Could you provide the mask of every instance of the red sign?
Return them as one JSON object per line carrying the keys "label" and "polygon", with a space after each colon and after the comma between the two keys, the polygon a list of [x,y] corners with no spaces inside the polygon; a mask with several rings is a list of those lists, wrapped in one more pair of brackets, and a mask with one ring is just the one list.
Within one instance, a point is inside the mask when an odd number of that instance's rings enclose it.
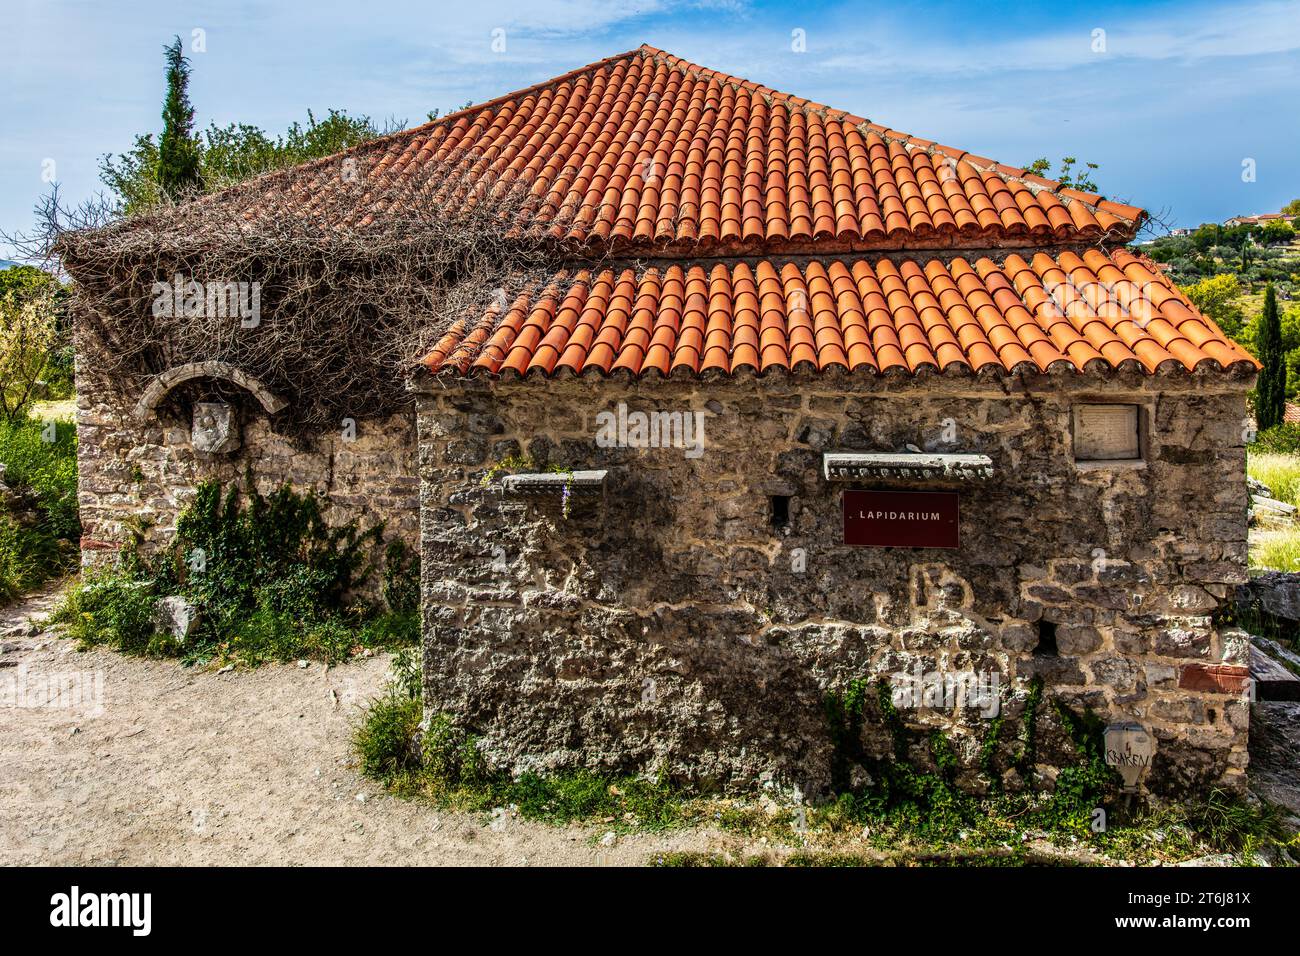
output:
{"label": "red sign", "polygon": [[959,494],[949,492],[845,490],[843,498],[844,520],[844,543],[848,545],[876,547],[913,547],[957,549],[959,537]]}

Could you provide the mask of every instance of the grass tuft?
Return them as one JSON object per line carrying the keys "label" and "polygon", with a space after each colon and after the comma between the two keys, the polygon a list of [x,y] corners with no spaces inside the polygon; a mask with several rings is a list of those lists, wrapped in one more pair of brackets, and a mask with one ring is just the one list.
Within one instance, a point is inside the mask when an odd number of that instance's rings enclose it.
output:
{"label": "grass tuft", "polygon": [[1262,454],[1249,454],[1247,462],[1247,471],[1249,476],[1265,484],[1271,491],[1274,498],[1300,507],[1300,456],[1288,454],[1264,453]]}
{"label": "grass tuft", "polygon": [[1300,527],[1292,529],[1259,530],[1252,533],[1250,540],[1250,565],[1253,569],[1292,572],[1300,572]]}

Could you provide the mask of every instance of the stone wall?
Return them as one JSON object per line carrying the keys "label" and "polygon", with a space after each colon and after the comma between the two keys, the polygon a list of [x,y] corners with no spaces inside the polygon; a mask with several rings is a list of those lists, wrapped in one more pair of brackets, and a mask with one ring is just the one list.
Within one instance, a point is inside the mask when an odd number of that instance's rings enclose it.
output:
{"label": "stone wall", "polygon": [[194,450],[187,403],[164,403],[157,415],[140,422],[131,415],[132,400],[83,373],[78,375],[79,504],[83,531],[83,565],[94,565],[110,559],[127,536],[127,528],[143,532],[147,551],[170,540],[177,517],[192,498],[197,484],[209,479],[242,484],[249,470],[263,494],[287,481],[301,492],[311,488],[326,497],[326,519],[335,524],[357,518],[363,528],[384,520],[388,538],[397,536],[415,549],[418,535],[418,484],[413,413],[355,425],[355,437],[343,431],[300,438],[278,434],[255,401],[237,401],[242,446],[231,454],[211,455]]}
{"label": "stone wall", "polygon": [[[1073,376],[1008,381],[942,378],[865,382],[809,377],[643,383],[582,380],[424,384],[419,410],[426,703],[481,735],[486,755],[499,766],[666,772],[677,780],[742,789],[765,784],[819,794],[828,787],[833,748],[823,707],[827,691],[903,672],[999,674],[1002,722],[989,721],[990,707],[937,702],[901,711],[909,727],[947,731],[962,765],[961,782],[979,789],[978,751],[992,728],[999,734],[994,770],[1013,786],[1023,782],[1011,768],[1030,682],[1041,676],[1046,700],[1145,725],[1158,741],[1148,788],[1164,793],[1242,782],[1247,759],[1246,645],[1238,633],[1217,631],[1210,615],[1245,576],[1244,385],[1223,379]],[[961,492],[961,546],[953,551],[844,547],[840,493],[847,486]],[[822,477],[823,451],[903,451],[909,444],[926,451],[981,452],[993,458],[994,475],[981,481],[840,483]],[[1143,407],[1146,448],[1142,462],[1075,463],[1070,405],[1088,400],[1137,402]],[[698,458],[678,448],[599,448],[597,414],[621,403],[630,410],[704,412],[704,446]],[[555,494],[532,500],[504,495],[488,468],[520,453],[532,457],[534,470],[607,468],[604,495],[573,498],[566,517]],[[1038,710],[1038,784],[1076,758],[1051,706]],[[873,704],[868,707],[865,746],[883,756],[891,744]],[[771,496],[788,496],[788,525],[774,528]]]}

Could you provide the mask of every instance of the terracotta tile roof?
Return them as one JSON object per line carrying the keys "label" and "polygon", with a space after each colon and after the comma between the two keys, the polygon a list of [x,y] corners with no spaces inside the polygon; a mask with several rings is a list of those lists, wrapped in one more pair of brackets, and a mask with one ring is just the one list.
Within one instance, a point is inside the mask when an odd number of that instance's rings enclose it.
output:
{"label": "terracotta tile roof", "polygon": [[802,368],[914,373],[924,370],[986,372],[1134,369],[1150,373],[1222,368],[1254,369],[1256,362],[1192,306],[1149,261],[1127,252],[1008,254],[999,263],[990,258],[910,256],[793,261],[773,260],[683,263],[638,270],[630,266],[560,273],[547,287],[521,296],[511,305],[456,324],[422,362],[431,372],[454,375],[691,374]]}
{"label": "terracotta tile roof", "polygon": [[1300,405],[1287,402],[1284,407],[1283,423],[1295,423],[1300,424]]}
{"label": "terracotta tile roof", "polygon": [[[383,138],[350,151],[367,174],[363,208],[332,209],[331,196],[345,197],[336,205],[355,206],[361,197],[339,185],[338,156],[295,171],[310,174],[292,185],[305,204],[363,227],[392,202],[428,201],[430,191],[420,173],[469,156],[477,171],[531,183],[530,221],[548,224],[551,238],[612,252],[653,250],[671,254],[768,253],[1013,245],[1131,239],[1145,214],[1141,209],[1072,189],[982,157],[901,133],[869,120],[684,61],[660,50],[645,46],[409,130]],[[276,173],[229,193],[255,216],[257,191],[284,185]]]}

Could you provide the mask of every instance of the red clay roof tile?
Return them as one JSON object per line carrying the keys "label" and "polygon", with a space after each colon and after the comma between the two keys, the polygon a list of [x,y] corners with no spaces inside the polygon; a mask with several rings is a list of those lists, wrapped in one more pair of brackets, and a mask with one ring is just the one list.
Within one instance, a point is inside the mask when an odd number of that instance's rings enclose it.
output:
{"label": "red clay roof tile", "polygon": [[495,312],[456,323],[422,362],[430,371],[461,375],[471,366],[501,376],[536,370],[548,375],[562,369],[655,373],[813,368],[915,373],[925,368],[1013,371],[1137,367],[1150,372],[1207,367],[1259,367],[1249,355],[1190,307],[1159,270],[1129,252],[1090,250],[1081,256],[1073,252],[992,258],[833,259],[829,261],[686,264],[635,271],[630,268],[559,276],[536,294],[521,296],[497,323]]}

